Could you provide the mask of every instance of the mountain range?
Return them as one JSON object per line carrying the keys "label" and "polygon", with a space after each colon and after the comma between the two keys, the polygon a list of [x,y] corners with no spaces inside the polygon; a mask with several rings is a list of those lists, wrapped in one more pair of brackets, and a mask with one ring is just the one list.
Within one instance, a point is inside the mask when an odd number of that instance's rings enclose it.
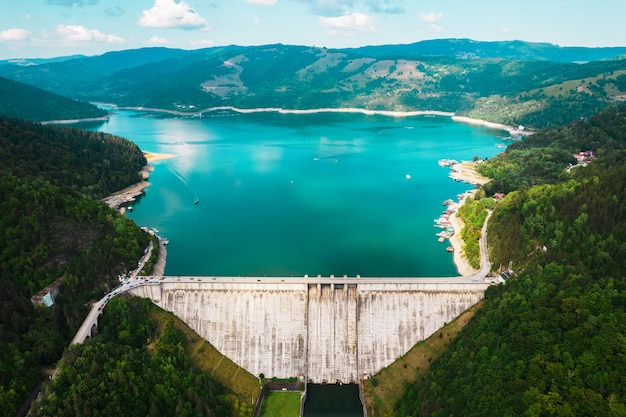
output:
{"label": "mountain range", "polygon": [[0,76],[80,101],[112,103],[124,107],[148,107],[193,114],[203,109],[221,106],[232,106],[244,108],[269,107],[304,109],[327,107],[355,107],[376,110],[408,111],[415,110],[434,110],[445,111],[512,125],[521,124],[538,128],[563,124],[578,118],[587,117],[602,108],[626,98],[626,47],[599,48],[561,47],[551,44],[516,41],[502,42],[480,42],[467,39],[442,39],[403,45],[368,46],[359,48],[337,49],[293,45],[230,46],[191,50],[151,48],[113,52],[91,57],[77,56],[47,60],[13,60],[0,62]]}

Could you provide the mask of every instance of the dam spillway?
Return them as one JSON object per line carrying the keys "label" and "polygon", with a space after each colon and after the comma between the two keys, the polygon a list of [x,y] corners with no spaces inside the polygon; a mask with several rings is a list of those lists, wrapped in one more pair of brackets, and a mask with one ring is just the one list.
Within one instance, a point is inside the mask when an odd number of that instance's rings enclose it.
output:
{"label": "dam spillway", "polygon": [[257,279],[196,277],[168,278],[130,289],[134,295],[149,298],[163,309],[173,313],[226,356],[254,375],[283,378],[300,376],[314,383],[356,382],[378,372],[403,355],[418,342],[425,339],[483,298],[488,283],[459,279],[408,279],[404,278],[348,279],[262,278]]}

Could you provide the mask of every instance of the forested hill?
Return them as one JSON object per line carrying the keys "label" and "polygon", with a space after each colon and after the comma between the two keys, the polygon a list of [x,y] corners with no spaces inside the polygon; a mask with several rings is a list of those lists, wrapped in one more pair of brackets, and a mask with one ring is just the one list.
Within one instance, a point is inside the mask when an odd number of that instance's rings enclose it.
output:
{"label": "forested hill", "polygon": [[[117,276],[136,264],[148,242],[148,236],[132,222],[93,197],[100,197],[139,180],[138,171],[146,162],[140,150],[133,144],[121,138],[12,119],[0,118],[0,266],[0,393],[0,416],[13,416],[19,406],[41,379],[40,366],[56,362],[87,313],[90,303],[102,296],[104,290],[117,282]],[[29,298],[60,277],[65,278],[53,308],[34,307]]]}
{"label": "forested hill", "polygon": [[[565,124],[626,99],[626,62],[622,49],[582,48],[571,50],[550,45],[519,42],[485,43],[455,39],[423,42],[407,45],[390,45],[349,49],[333,49],[305,46],[276,45],[215,47],[192,51],[151,48],[111,53],[95,57],[79,57],[59,62],[45,62],[38,65],[0,65],[0,75],[69,97],[85,101],[113,103],[122,106],[156,108],[192,114],[210,107],[233,106],[242,108],[275,107],[297,109],[353,107],[375,110],[403,111],[434,110],[450,112],[501,123],[539,128]],[[577,63],[557,57],[567,55],[571,58],[588,58],[589,62]]]}
{"label": "forested hill", "polygon": [[514,143],[508,147],[504,155],[498,155],[485,164],[481,164],[478,168],[481,173],[493,180],[484,186],[486,193],[490,195],[529,188],[534,185],[553,184],[562,178],[568,166],[577,162],[573,155],[581,152],[592,151],[596,157],[601,158],[617,150],[626,149],[626,105],[615,108],[611,108],[590,117],[588,121],[577,121],[568,125],[538,132],[522,141]]}
{"label": "forested hill", "polygon": [[536,149],[547,154],[554,148],[595,151],[596,159],[586,166],[578,166],[555,177],[548,176],[543,185],[535,185],[526,178],[517,184],[519,191],[511,191],[496,207],[489,225],[488,236],[490,255],[496,266],[512,264],[518,275],[508,279],[506,284],[491,288],[486,292],[486,303],[441,357],[434,361],[427,374],[408,386],[403,398],[396,406],[398,416],[620,416],[626,415],[626,207],[626,108],[622,107],[601,113],[587,121],[548,131],[516,146],[500,159],[514,158],[505,164],[497,160],[495,170],[507,167],[509,173],[522,171],[515,164],[524,164],[524,158],[515,159],[514,152],[531,152]]}
{"label": "forested hill", "polygon": [[5,78],[0,76],[0,116],[23,119],[33,121],[72,120],[77,119],[98,118],[106,116],[108,112],[88,103],[71,99],[41,89]]}
{"label": "forested hill", "polygon": [[138,182],[142,179],[138,172],[147,163],[143,154],[137,145],[123,138],[103,133],[85,131],[66,127],[46,126],[31,122],[0,117],[0,159],[2,163],[0,170],[8,171],[19,177],[32,177],[46,180],[54,185],[66,187],[93,197],[100,198]]}

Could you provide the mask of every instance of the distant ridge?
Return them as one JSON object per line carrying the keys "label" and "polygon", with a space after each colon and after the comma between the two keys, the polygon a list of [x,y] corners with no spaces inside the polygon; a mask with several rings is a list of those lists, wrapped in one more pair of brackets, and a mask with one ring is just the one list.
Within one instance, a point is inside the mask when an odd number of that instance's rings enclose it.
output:
{"label": "distant ridge", "polygon": [[586,118],[600,109],[626,100],[626,52],[626,47],[594,48],[557,46],[552,44],[517,41],[483,42],[466,39],[440,39],[401,45],[368,46],[350,49],[331,49],[320,47],[284,45],[241,46],[233,45],[195,50],[148,48],[111,52],[97,56],[43,62],[35,65],[1,64],[1,76],[81,101],[111,103],[121,107],[154,108],[191,114],[199,109],[228,106],[244,109],[263,108],[281,108],[299,110],[322,108],[353,108],[392,112],[437,111],[448,112],[512,126],[522,125],[533,129],[564,124],[579,118]]}
{"label": "distant ridge", "polygon": [[477,41],[463,38],[459,39],[445,39],[427,40],[409,44],[370,46],[348,49],[368,56],[379,57],[401,54],[407,56],[440,56],[458,59],[497,58],[521,60],[534,60],[558,62],[586,62],[620,58],[626,57],[626,47],[564,47],[553,44],[528,42],[518,40],[506,41]]}

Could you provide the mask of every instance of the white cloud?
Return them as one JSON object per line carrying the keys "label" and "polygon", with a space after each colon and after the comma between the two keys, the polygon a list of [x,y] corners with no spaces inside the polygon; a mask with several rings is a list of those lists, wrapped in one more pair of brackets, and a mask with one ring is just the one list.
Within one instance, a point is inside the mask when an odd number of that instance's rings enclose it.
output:
{"label": "white cloud", "polygon": [[[308,5],[311,13],[321,16],[340,16],[351,11],[356,9],[365,10],[369,13],[376,14],[400,14],[405,13],[404,4],[408,0],[297,0]],[[256,1],[254,0],[243,0],[246,1]],[[255,0],[259,2],[264,0]]]}
{"label": "white cloud", "polygon": [[439,13],[431,12],[427,14],[422,12],[420,12],[418,16],[420,20],[424,22],[429,24],[429,26],[433,31],[441,33],[441,32],[445,32],[445,29],[436,23],[443,18],[443,14]]}
{"label": "white cloud", "polygon": [[337,17],[319,17],[320,24],[328,29],[329,33],[335,35],[354,35],[359,33],[370,32],[374,32],[373,19],[366,15],[355,12],[353,13],[347,13]]}
{"label": "white cloud", "polygon": [[153,36],[149,39],[148,44],[155,45],[162,45],[172,43],[165,38],[156,36]]}
{"label": "white cloud", "polygon": [[499,30],[501,30],[501,32],[505,33],[509,33],[510,31],[511,30],[507,27],[503,27]]}
{"label": "white cloud", "polygon": [[345,13],[355,5],[355,0],[299,0],[308,4],[310,9],[312,13],[321,16],[340,16]]}
{"label": "white cloud", "polygon": [[245,3],[262,5],[264,6],[268,6],[277,4],[277,0],[243,0]]}
{"label": "white cloud", "polygon": [[430,27],[433,30],[437,32],[445,32],[445,30],[444,28],[440,26],[435,24],[431,24]]}
{"label": "white cloud", "polygon": [[63,24],[57,26],[56,31],[63,41],[74,42],[87,42],[110,43],[110,44],[117,43],[123,43],[124,39],[114,35],[109,35],[93,29],[88,29],[79,25],[61,25]]}
{"label": "white cloud", "polygon": [[0,32],[0,41],[22,41],[30,39],[30,33],[24,29],[18,28],[12,28]]}
{"label": "white cloud", "polygon": [[154,6],[150,9],[143,11],[138,23],[140,26],[151,27],[179,28],[188,29],[198,29],[209,30],[209,24],[206,19],[197,14],[188,4],[183,1],[171,0],[154,0]]}
{"label": "white cloud", "polygon": [[420,11],[419,15],[419,19],[427,23],[433,24],[438,21],[443,17],[442,13],[438,13],[432,12],[427,14]]}
{"label": "white cloud", "polygon": [[205,40],[201,40],[189,41],[189,45],[195,48],[204,48],[214,46],[215,42],[211,40],[203,39]]}
{"label": "white cloud", "polygon": [[258,25],[262,22],[261,21],[258,17],[254,17],[253,20],[253,24]]}

